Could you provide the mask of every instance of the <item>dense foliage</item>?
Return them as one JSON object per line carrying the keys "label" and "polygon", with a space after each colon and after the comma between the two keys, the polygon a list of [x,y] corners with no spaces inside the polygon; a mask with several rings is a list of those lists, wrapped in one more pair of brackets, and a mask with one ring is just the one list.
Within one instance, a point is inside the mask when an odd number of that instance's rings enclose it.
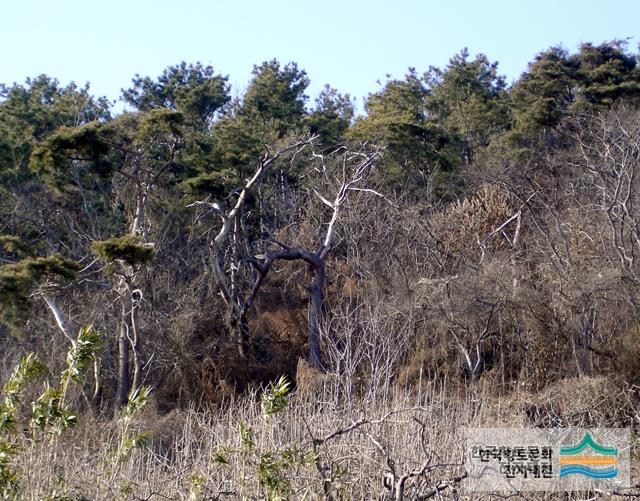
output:
{"label": "dense foliage", "polygon": [[310,79],[295,63],[265,62],[256,66],[244,95],[232,100],[228,78],[199,63],[173,65],[156,78],[136,76],[122,98],[133,110],[114,115],[108,102],[73,84],[64,87],[46,75],[0,88],[0,336],[7,362],[15,362],[32,350],[52,368],[64,369],[66,341],[78,339],[83,326],[92,325],[105,335],[92,373],[81,381],[90,396],[82,404],[103,412],[126,405],[129,393],[150,384],[159,410],[222,399],[285,375],[295,382],[300,358],[308,358],[319,379],[331,374],[344,398],[373,397],[397,384],[411,386],[424,378],[448,381],[473,391],[485,381],[502,394],[522,385],[538,389],[570,375],[605,375],[627,384],[639,384],[640,207],[640,65],[623,42],[582,44],[574,54],[555,46],[539,54],[511,87],[488,56],[460,51],[445,68],[409,69],[404,79],[390,79],[366,98],[365,113],[357,117],[352,98],[327,85],[313,103],[306,94]]}

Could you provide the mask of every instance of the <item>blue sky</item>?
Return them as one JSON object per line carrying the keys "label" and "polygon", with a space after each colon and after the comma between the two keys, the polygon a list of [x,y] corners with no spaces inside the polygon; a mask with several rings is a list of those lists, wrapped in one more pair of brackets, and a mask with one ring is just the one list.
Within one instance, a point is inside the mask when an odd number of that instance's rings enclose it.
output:
{"label": "blue sky", "polygon": [[95,94],[117,100],[121,88],[127,87],[135,74],[156,76],[166,67],[182,61],[210,64],[229,77],[236,94],[248,84],[253,65],[275,57],[282,62],[294,61],[307,72],[312,82],[308,94],[313,98],[326,83],[357,98],[359,104],[368,93],[378,90],[377,80],[384,80],[386,74],[401,78],[410,65],[422,73],[431,65],[443,67],[449,58],[464,47],[468,47],[472,55],[482,51],[493,61],[499,61],[499,69],[509,82],[517,78],[535,54],[553,45],[561,44],[572,51],[581,43],[631,37],[629,48],[636,53],[640,39],[640,0],[520,0],[450,1],[414,0],[326,0],[313,2],[305,0],[183,0],[179,1],[157,0],[6,0],[0,8],[1,83],[23,82],[26,77],[46,73],[65,84],[72,80],[80,84],[89,81]]}

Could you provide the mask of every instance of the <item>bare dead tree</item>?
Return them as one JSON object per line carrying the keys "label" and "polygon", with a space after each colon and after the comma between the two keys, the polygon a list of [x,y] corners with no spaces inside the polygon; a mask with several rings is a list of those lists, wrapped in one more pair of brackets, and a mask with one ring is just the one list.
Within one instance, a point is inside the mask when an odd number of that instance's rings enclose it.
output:
{"label": "bare dead tree", "polygon": [[[246,257],[242,251],[248,252],[248,248],[241,249],[241,242],[246,239],[246,231],[243,219],[245,205],[249,194],[253,192],[273,165],[286,157],[291,161],[304,150],[312,145],[317,140],[317,136],[310,136],[288,144],[274,151],[267,148],[263,156],[258,160],[257,165],[250,178],[246,179],[244,185],[238,190],[235,200],[227,210],[219,201],[199,200],[187,206],[202,209],[213,212],[220,221],[220,226],[209,242],[212,258],[211,266],[221,295],[228,308],[227,321],[229,327],[236,331],[236,339],[241,356],[245,356],[247,351],[248,329],[246,322],[246,313],[249,307],[238,278],[238,270],[242,261]],[[223,265],[224,254],[230,241],[234,260],[229,267],[228,273]]]}
{"label": "bare dead tree", "polygon": [[[443,481],[435,482],[429,476],[438,470],[453,467],[461,467],[463,463],[445,463],[433,460],[438,457],[426,445],[427,425],[414,416],[412,421],[418,425],[415,436],[420,442],[424,461],[417,467],[405,471],[405,465],[399,465],[391,446],[378,434],[371,429],[376,427],[381,429],[395,418],[425,410],[419,407],[404,408],[388,412],[379,418],[375,419],[364,417],[353,421],[348,425],[337,428],[323,436],[316,436],[307,421],[303,418],[313,453],[315,467],[322,481],[323,493],[326,500],[341,499],[335,490],[331,467],[327,463],[327,445],[340,437],[358,432],[367,437],[381,456],[384,462],[385,475],[382,481],[383,489],[389,491],[393,500],[398,501],[406,499],[428,499],[452,486],[457,485],[467,476],[466,472]],[[389,499],[385,492],[380,498]]]}
{"label": "bare dead tree", "polygon": [[640,166],[640,120],[637,113],[623,107],[603,114],[576,116],[575,138],[580,156],[576,167],[585,170],[586,180],[594,190],[596,194],[592,207],[605,216],[609,227],[609,246],[618,260],[620,266],[635,283],[640,283],[640,275],[638,271],[637,262],[640,251],[640,200],[638,196],[640,186],[638,177]]}
{"label": "bare dead tree", "polygon": [[[287,159],[291,162],[314,144],[316,137],[309,137],[289,144],[273,152],[268,149],[260,160],[251,178],[247,179],[230,209],[224,210],[218,202],[198,201],[189,206],[205,208],[216,213],[222,224],[210,243],[213,255],[212,266],[223,298],[228,306],[231,320],[229,324],[236,332],[236,337],[241,357],[246,355],[249,336],[247,316],[275,263],[279,261],[303,261],[311,273],[311,281],[301,283],[309,293],[308,328],[309,364],[315,368],[322,368],[322,361],[320,343],[320,320],[324,301],[325,271],[326,260],[335,243],[338,221],[347,207],[349,198],[356,192],[378,194],[365,186],[367,176],[381,155],[380,148],[364,145],[355,151],[342,146],[329,155],[312,154],[303,158],[307,169],[303,176],[310,192],[306,202],[311,203],[311,198],[317,198],[329,211],[328,223],[321,223],[317,245],[308,248],[283,242],[270,233],[260,235],[263,252],[253,255],[250,245],[242,246],[239,242],[246,239],[246,230],[242,216],[247,196],[263,179],[267,171],[278,161]],[[238,280],[238,269],[248,264],[252,271],[249,286],[245,291]],[[230,243],[232,262],[226,272],[222,264],[223,254]]]}
{"label": "bare dead tree", "polygon": [[[142,332],[140,318],[140,310],[145,299],[143,291],[139,283],[139,276],[143,266],[134,264],[118,259],[116,263],[115,275],[117,279],[115,288],[120,304],[118,342],[118,373],[115,398],[117,409],[127,404],[128,394],[141,386],[143,377],[143,357],[141,351]],[[128,235],[139,239],[140,244],[152,248],[154,243],[148,243],[148,233],[146,223],[148,206],[151,194],[158,184],[161,178],[173,164],[176,152],[180,144],[180,138],[176,133],[153,135],[143,149],[124,148],[125,167],[121,172],[122,180],[129,189],[124,189],[124,196],[130,195],[133,199],[133,214]],[[157,149],[161,149],[165,157],[158,158]],[[133,194],[127,192],[132,189]]]}
{"label": "bare dead tree", "polygon": [[293,247],[274,238],[270,239],[273,246],[262,255],[247,259],[258,273],[250,292],[240,311],[240,318],[244,317],[256,298],[262,284],[277,261],[302,261],[306,263],[311,273],[311,282],[302,284],[309,293],[310,299],[308,314],[308,361],[311,366],[318,369],[323,368],[320,339],[320,322],[324,300],[325,272],[326,259],[333,247],[336,239],[337,224],[342,214],[346,210],[348,198],[355,192],[362,192],[380,195],[376,192],[364,186],[367,176],[381,155],[381,149],[376,147],[372,148],[365,146],[359,150],[350,150],[342,147],[329,156],[313,155],[318,165],[313,165],[310,174],[316,173],[328,185],[323,195],[315,185],[311,190],[330,211],[330,217],[325,229],[320,231],[321,238],[315,248]]}

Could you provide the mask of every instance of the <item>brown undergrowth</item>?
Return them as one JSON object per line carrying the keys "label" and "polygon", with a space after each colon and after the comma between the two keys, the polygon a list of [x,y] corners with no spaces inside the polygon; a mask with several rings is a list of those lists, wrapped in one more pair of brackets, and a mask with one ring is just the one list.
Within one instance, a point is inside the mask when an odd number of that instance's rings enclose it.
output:
{"label": "brown undergrowth", "polygon": [[299,378],[307,378],[298,391],[287,397],[285,407],[274,416],[266,415],[257,391],[215,408],[179,410],[161,416],[149,409],[135,417],[132,428],[149,431],[150,439],[146,446],[135,450],[115,468],[112,455],[116,445],[117,423],[83,418],[79,426],[49,446],[26,449],[14,459],[21,473],[24,499],[254,499],[275,498],[302,499],[390,499],[393,480],[428,463],[435,466],[408,478],[403,488],[406,499],[416,499],[434,486],[441,486],[440,499],[480,499],[480,495],[466,492],[460,478],[463,473],[464,427],[583,426],[633,426],[632,454],[637,454],[639,419],[636,395],[604,378],[563,379],[539,394],[517,389],[504,398],[480,388],[464,397],[433,381],[423,384],[420,394],[396,390],[388,401],[374,406],[362,400],[347,408],[339,404],[331,380],[323,380],[301,366]]}

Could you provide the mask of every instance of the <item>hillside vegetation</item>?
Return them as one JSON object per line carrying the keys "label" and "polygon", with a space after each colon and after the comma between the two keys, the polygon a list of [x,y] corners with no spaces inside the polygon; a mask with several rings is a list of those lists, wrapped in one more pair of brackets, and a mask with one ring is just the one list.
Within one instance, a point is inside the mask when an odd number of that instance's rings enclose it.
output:
{"label": "hillside vegetation", "polygon": [[136,76],[121,96],[128,110],[115,114],[111,103],[74,84],[63,86],[46,74],[0,89],[0,379],[5,386],[0,413],[0,492],[8,499],[219,499],[224,497],[334,499],[460,497],[463,426],[640,426],[640,65],[622,41],[601,44],[583,44],[573,53],[555,46],[539,54],[511,86],[500,76],[497,63],[462,50],[444,68],[410,69],[404,79],[388,80],[366,98],[364,115],[356,115],[354,100],[328,85],[312,103],[305,94],[310,79],[296,64],[268,61],[254,67],[252,80],[240,98],[231,99],[229,79],[208,65],[179,63],[155,78]]}

